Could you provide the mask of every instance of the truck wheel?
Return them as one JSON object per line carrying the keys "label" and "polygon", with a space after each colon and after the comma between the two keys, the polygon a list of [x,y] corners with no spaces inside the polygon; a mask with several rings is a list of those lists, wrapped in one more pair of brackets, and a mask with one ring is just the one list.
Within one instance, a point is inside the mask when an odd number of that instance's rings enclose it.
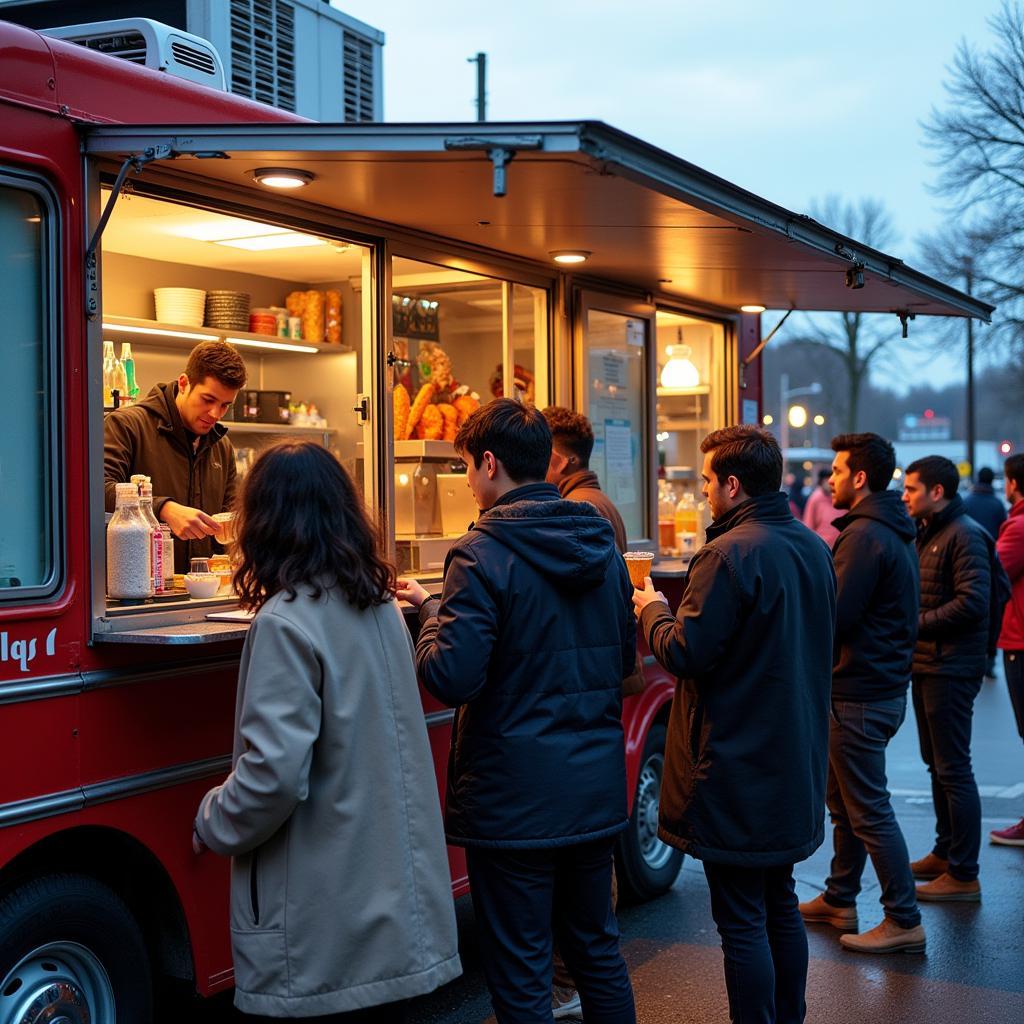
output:
{"label": "truck wheel", "polygon": [[638,902],[647,901],[663,894],[671,888],[682,866],[684,855],[681,851],[662,842],[657,836],[659,803],[664,767],[665,726],[657,722],[650,728],[644,746],[633,807],[628,829],[622,834],[618,846],[617,866],[620,884],[628,895]]}
{"label": "truck wheel", "polygon": [[0,902],[0,1024],[41,1024],[58,1021],[62,1024],[151,1024],[152,1004],[150,968],[142,934],[127,907],[113,891],[89,876],[55,875],[20,886]]}

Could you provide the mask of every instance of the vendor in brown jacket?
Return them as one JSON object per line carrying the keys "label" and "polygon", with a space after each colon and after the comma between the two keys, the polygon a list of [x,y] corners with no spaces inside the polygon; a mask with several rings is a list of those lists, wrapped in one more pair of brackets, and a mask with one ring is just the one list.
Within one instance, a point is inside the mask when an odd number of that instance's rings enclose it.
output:
{"label": "vendor in brown jacket", "polygon": [[127,482],[134,473],[152,477],[154,514],[169,526],[175,537],[175,572],[187,572],[190,558],[209,556],[213,550],[212,536],[218,531],[212,515],[231,509],[235,498],[236,476],[233,446],[221,421],[246,380],[246,366],[236,349],[223,341],[199,343],[191,352],[184,372],[172,383],[155,385],[143,401],[108,413],[104,421],[104,459],[105,505],[108,512],[114,509],[116,483]]}

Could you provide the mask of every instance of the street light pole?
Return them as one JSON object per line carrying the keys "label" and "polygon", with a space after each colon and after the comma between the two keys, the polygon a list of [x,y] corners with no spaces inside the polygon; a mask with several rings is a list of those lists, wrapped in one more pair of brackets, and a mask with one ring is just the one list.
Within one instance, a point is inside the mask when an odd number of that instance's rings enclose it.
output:
{"label": "street light pole", "polygon": [[822,386],[818,381],[806,386],[789,388],[789,374],[783,373],[780,377],[780,423],[779,438],[780,446],[783,452],[784,472],[786,458],[785,453],[789,446],[789,413],[788,400],[794,397],[810,395],[818,395],[823,391]]}
{"label": "street light pole", "polygon": [[[967,353],[966,424],[967,455],[966,460],[969,466],[968,480],[972,481],[976,478],[975,455],[975,408],[973,350],[973,318],[967,317]],[[973,284],[972,261],[968,256],[965,262],[965,291],[970,296]]]}
{"label": "street light pole", "polygon": [[479,51],[474,58],[467,58],[467,62],[477,63],[477,97],[476,101],[477,115],[477,122],[486,122],[486,72],[487,54]]}

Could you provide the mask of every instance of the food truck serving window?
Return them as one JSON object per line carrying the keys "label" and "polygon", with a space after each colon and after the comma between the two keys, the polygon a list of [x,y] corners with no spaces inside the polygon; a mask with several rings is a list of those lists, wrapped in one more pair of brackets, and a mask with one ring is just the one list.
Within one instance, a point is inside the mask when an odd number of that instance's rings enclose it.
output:
{"label": "food truck serving window", "polygon": [[53,593],[60,578],[57,493],[55,353],[54,349],[55,283],[53,257],[56,220],[47,192],[29,179],[0,172],[0,249],[4,272],[0,287],[5,313],[4,401],[0,404],[0,436],[7,440],[0,452],[0,601],[19,600]]}

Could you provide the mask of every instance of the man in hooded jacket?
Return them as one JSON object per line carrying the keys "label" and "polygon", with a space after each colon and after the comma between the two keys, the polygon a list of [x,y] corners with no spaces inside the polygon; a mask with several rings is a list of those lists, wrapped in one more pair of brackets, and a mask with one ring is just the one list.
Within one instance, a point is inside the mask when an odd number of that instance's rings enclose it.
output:
{"label": "man in hooded jacket", "polygon": [[712,912],[722,940],[731,1018],[734,1024],[796,1024],[804,1020],[808,947],[794,886],[793,865],[811,854],[823,841],[833,637],[836,599],[835,576],[829,551],[821,539],[793,518],[782,485],[782,454],[773,435],[754,426],[736,426],[710,433],[702,442],[704,490],[713,518],[705,546],[694,556],[680,607],[675,617],[649,580],[633,595],[642,632],[658,662],[678,677],[667,735],[658,837],[702,860],[711,893]]}
{"label": "man in hooded jacket", "polygon": [[[499,1024],[551,1021],[552,932],[578,988],[585,1019],[603,1024],[634,1024],[636,1011],[610,899],[613,849],[617,834],[627,827],[624,739],[621,723],[622,681],[634,668],[635,628],[629,604],[632,588],[610,524],[588,503],[563,500],[545,478],[551,454],[551,432],[539,410],[500,398],[471,415],[454,441],[467,466],[467,480],[482,514],[448,554],[441,600],[432,600],[420,584],[402,580],[397,596],[419,607],[421,627],[416,647],[417,668],[424,686],[441,701],[457,708],[447,782],[445,825],[449,843],[465,847],[485,973]],[[551,800],[553,786],[572,796],[570,800]]]}
{"label": "man in hooded jacket", "polygon": [[886,747],[905,719],[919,608],[919,581],[915,526],[903,507],[899,492],[887,490],[896,466],[893,445],[875,433],[837,435],[831,442],[835,455],[830,481],[834,507],[848,512],[834,522],[840,532],[832,552],[837,576],[837,616],[832,684],[827,801],[832,818],[834,853],[825,892],[799,907],[805,921],[828,923],[843,931],[858,931],[856,900],[869,854],[880,882],[884,921],[865,933],[841,936],[840,943],[849,950],[868,953],[924,952],[925,940],[906,844],[895,815],[887,787],[885,757]]}

